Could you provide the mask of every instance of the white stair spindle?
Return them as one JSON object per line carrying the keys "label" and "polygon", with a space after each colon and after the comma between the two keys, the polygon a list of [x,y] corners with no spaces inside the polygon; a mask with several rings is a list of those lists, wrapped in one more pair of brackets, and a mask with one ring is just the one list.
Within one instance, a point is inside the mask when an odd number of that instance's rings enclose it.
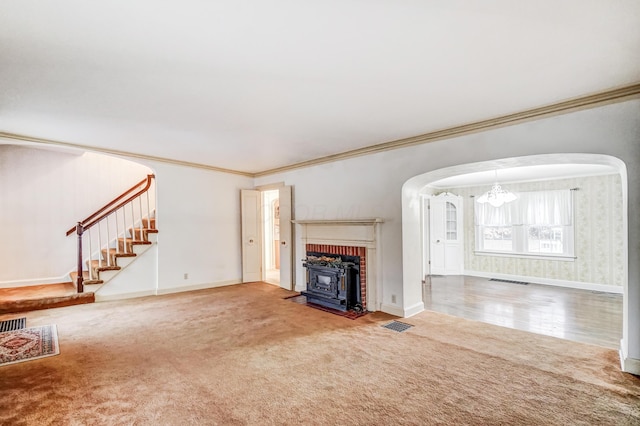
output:
{"label": "white stair spindle", "polygon": [[[102,248],[102,233],[101,229],[102,227],[100,221],[98,224],[98,253],[100,253]],[[98,256],[98,266],[99,268],[102,267],[102,261],[101,256]]]}
{"label": "white stair spindle", "polygon": [[88,258],[88,265],[89,280],[93,280],[93,276],[92,261],[91,257],[92,251],[92,240],[91,231],[89,228],[85,234],[86,235],[88,235],[89,246],[89,250],[87,258]]}
{"label": "white stair spindle", "polygon": [[[118,213],[117,209],[114,213],[115,219],[116,232],[115,233],[116,238],[115,239],[115,253],[118,254],[119,252],[119,245],[118,241],[119,235],[119,224],[118,217]],[[110,256],[110,251],[109,254]]]}
{"label": "white stair spindle", "polygon": [[130,206],[131,204],[131,221],[132,219],[131,228],[131,235],[132,243],[135,239],[135,220],[134,203],[132,199]]}
{"label": "white stair spindle", "polygon": [[148,224],[148,228],[152,228],[151,225],[151,213],[149,195],[149,191],[148,191],[144,194],[146,195],[147,207],[147,214]]}
{"label": "white stair spindle", "polygon": [[123,249],[124,253],[128,253],[126,242],[127,229],[126,210],[125,206],[122,207],[123,217],[123,228],[124,226],[123,233]]}
{"label": "white stair spindle", "polygon": [[142,200],[142,196],[137,197],[139,201],[140,219],[139,236],[139,240],[144,240],[143,235],[143,215]]}
{"label": "white stair spindle", "polygon": [[[110,216],[105,217],[106,223],[107,236],[106,240],[107,266],[111,266],[111,257],[109,253],[110,241],[111,241],[110,237],[110,233],[109,220]],[[102,253],[102,248],[99,253],[99,258],[101,259],[103,258]]]}

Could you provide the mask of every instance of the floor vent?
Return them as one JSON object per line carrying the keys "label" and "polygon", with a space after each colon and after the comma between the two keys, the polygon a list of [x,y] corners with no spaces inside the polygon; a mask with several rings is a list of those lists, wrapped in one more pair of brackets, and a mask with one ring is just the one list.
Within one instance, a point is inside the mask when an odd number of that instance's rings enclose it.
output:
{"label": "floor vent", "polygon": [[498,279],[492,278],[488,281],[493,281],[500,282],[516,284],[523,285],[527,285],[530,283],[526,282],[512,280]]}
{"label": "floor vent", "polygon": [[409,324],[408,324],[397,321],[391,321],[393,322],[383,325],[382,327],[398,332],[402,332],[405,331],[410,328],[414,326]]}
{"label": "floor vent", "polygon": [[17,330],[21,329],[26,328],[26,317],[22,317],[24,318],[19,318],[2,321],[0,321],[0,332],[4,332]]}

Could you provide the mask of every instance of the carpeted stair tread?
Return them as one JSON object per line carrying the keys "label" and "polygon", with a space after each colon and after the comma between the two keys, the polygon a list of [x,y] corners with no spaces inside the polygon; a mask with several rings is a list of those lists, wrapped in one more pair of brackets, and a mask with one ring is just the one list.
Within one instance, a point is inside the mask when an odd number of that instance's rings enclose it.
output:
{"label": "carpeted stair tread", "polygon": [[113,265],[108,265],[106,261],[92,260],[90,263],[91,267],[96,271],[121,270],[121,267],[111,264]]}
{"label": "carpeted stair tread", "polygon": [[153,243],[149,241],[140,240],[136,240],[129,238],[118,238],[118,241],[121,242],[126,242],[127,244],[142,245],[149,245]]}
{"label": "carpeted stair tread", "polygon": [[[143,227],[142,230],[144,232],[153,233],[157,233],[160,231],[157,229],[153,228],[149,228]],[[135,229],[136,232],[139,232],[140,228],[139,227],[135,227],[137,228],[129,228],[130,232],[133,229]]]}
{"label": "carpeted stair tread", "polygon": [[126,253],[122,251],[118,251],[114,248],[109,248],[111,249],[104,249],[102,250],[103,258],[106,258],[107,254],[117,258],[118,257],[134,257],[138,256],[134,253],[130,253],[130,252]]}
{"label": "carpeted stair tread", "polygon": [[129,232],[131,236],[132,235],[134,239],[144,241],[148,241],[148,234],[151,233],[158,233],[158,229],[142,228],[143,229],[137,228],[129,228]]}
{"label": "carpeted stair tread", "polygon": [[[83,284],[87,285],[98,284],[103,284],[104,281],[99,279],[92,279],[94,280],[89,279],[89,275],[88,271],[83,271]],[[74,282],[75,283],[77,279],[77,271],[74,271],[70,273],[70,275],[73,283]]]}
{"label": "carpeted stair tread", "polygon": [[143,227],[151,229],[156,229],[156,219],[154,218],[149,219],[147,218],[142,219]]}
{"label": "carpeted stair tread", "polygon": [[133,252],[133,246],[136,245],[148,245],[152,244],[150,241],[136,240],[129,238],[118,238],[118,243],[120,251]]}

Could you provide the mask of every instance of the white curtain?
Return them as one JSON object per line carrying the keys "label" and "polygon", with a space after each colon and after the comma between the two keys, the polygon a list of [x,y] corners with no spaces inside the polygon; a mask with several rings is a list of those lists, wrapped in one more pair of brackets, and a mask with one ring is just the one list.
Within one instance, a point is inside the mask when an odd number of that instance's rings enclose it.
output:
{"label": "white curtain", "polygon": [[571,190],[552,190],[548,191],[523,192],[515,194],[519,197],[514,201],[495,208],[488,203],[482,204],[475,201],[475,215],[476,225],[489,226],[537,225],[564,226],[573,224],[573,207]]}

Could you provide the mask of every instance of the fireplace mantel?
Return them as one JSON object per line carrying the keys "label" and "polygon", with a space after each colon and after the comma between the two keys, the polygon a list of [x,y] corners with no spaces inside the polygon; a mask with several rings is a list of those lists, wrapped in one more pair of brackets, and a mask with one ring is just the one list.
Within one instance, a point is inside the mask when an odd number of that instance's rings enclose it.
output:
{"label": "fireplace mantel", "polygon": [[[296,234],[301,238],[297,242],[301,245],[295,250],[299,253],[306,253],[306,244],[321,244],[352,247],[364,247],[366,251],[366,280],[367,284],[366,299],[367,309],[371,311],[379,310],[382,292],[381,278],[382,274],[381,268],[382,264],[381,259],[382,253],[381,244],[381,226],[384,220],[380,218],[367,218],[363,219],[349,219],[291,220],[298,227]],[[303,279],[303,268],[297,268],[299,274],[296,284],[301,285],[307,281]],[[304,288],[295,288],[300,291]]]}

